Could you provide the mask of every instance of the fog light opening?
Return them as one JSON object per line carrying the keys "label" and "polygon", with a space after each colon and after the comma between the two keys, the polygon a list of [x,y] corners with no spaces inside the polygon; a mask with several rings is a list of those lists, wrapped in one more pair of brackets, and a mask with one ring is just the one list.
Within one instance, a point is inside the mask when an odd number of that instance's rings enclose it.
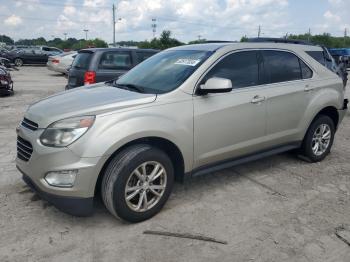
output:
{"label": "fog light opening", "polygon": [[57,187],[73,187],[76,177],[77,173],[78,175],[78,170],[63,170],[61,171],[51,171],[47,173],[44,179],[49,185]]}

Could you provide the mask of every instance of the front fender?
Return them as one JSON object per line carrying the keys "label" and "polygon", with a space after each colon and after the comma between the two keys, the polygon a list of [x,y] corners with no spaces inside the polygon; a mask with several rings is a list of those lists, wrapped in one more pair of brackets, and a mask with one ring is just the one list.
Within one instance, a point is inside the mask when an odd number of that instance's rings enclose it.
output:
{"label": "front fender", "polygon": [[77,142],[68,147],[79,156],[84,157],[105,157],[111,155],[124,145],[128,143],[141,138],[154,137],[162,138],[168,140],[177,146],[182,154],[185,162],[185,171],[189,170],[192,166],[193,158],[193,113],[191,100],[181,105],[181,111],[178,110],[178,104],[171,104],[167,106],[157,106],[141,110],[129,111],[97,117],[94,126],[81,138]]}

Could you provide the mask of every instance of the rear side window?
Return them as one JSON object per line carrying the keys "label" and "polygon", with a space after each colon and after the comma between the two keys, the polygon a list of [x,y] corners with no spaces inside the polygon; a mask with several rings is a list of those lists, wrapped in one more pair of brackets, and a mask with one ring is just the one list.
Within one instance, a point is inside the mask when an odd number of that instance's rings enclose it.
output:
{"label": "rear side window", "polygon": [[117,51],[119,52],[105,52],[101,57],[99,64],[99,69],[110,69],[114,70],[123,69],[130,69],[132,65],[131,62],[131,57],[130,52],[123,52]]}
{"label": "rear side window", "polygon": [[72,65],[73,68],[82,69],[88,69],[90,62],[91,58],[93,54],[89,52],[80,52],[82,53],[78,53],[73,62]]}
{"label": "rear side window", "polygon": [[205,81],[210,78],[215,77],[219,77],[229,79],[231,80],[233,88],[240,88],[258,85],[259,83],[259,68],[257,56],[257,51],[244,51],[231,54],[222,59],[219,63],[214,66],[206,76],[204,80]]}
{"label": "rear side window", "polygon": [[287,52],[266,50],[267,51],[262,51],[267,75],[270,80],[269,83],[274,83],[290,81],[302,79],[302,75],[298,57],[291,53]]}
{"label": "rear side window", "polygon": [[140,63],[150,57],[156,53],[150,52],[143,52],[139,51],[141,52],[136,52],[136,55],[138,63]]}
{"label": "rear side window", "polygon": [[299,59],[300,63],[301,70],[302,74],[302,78],[304,79],[307,79],[312,78],[313,74],[313,72],[303,61]]}
{"label": "rear side window", "polygon": [[312,57],[314,59],[323,65],[325,65],[326,64],[324,52],[322,51],[306,51],[306,53]]}

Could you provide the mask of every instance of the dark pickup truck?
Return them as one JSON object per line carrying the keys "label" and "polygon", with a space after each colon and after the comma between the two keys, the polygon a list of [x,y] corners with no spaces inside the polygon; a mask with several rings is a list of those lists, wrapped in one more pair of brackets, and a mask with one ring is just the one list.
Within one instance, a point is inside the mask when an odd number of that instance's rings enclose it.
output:
{"label": "dark pickup truck", "polygon": [[117,78],[141,62],[160,51],[152,49],[141,49],[119,48],[92,48],[90,49],[84,49],[79,51],[73,62],[71,67],[68,72],[68,83],[65,89],[70,89],[89,84],[111,80]]}

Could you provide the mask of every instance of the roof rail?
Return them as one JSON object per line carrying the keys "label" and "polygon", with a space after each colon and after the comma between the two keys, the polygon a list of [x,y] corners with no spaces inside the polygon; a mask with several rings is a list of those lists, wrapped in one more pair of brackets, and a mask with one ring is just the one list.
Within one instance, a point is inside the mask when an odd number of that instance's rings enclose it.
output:
{"label": "roof rail", "polygon": [[316,45],[312,43],[304,40],[291,39],[279,38],[249,38],[248,37],[247,42],[265,42],[282,43],[296,44],[307,45]]}
{"label": "roof rail", "polygon": [[233,43],[238,41],[233,41],[219,40],[207,40],[199,43]]}

